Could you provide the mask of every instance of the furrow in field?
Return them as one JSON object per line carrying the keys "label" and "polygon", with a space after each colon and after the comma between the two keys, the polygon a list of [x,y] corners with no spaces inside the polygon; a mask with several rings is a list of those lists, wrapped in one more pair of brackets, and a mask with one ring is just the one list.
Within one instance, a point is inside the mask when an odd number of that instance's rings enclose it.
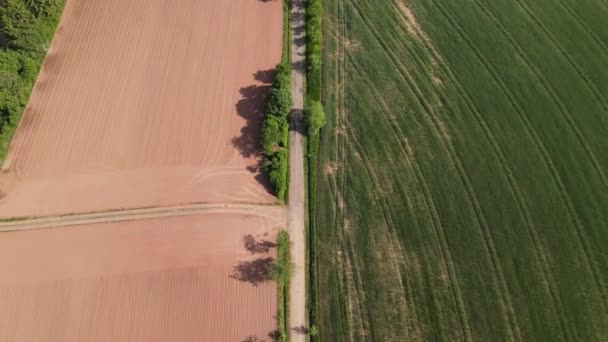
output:
{"label": "furrow in field", "polygon": [[543,160],[550,172],[560,194],[561,199],[567,209],[572,224],[575,228],[575,234],[579,240],[580,246],[583,252],[584,257],[598,288],[599,293],[602,294],[602,298],[604,309],[608,312],[606,301],[601,280],[596,273],[596,268],[592,263],[588,247],[581,232],[580,221],[577,217],[570,198],[567,194],[562,180],[544,143],[536,130],[515,98],[498,73],[470,41],[459,25],[453,22],[445,12],[445,8],[441,8],[439,4],[435,4],[446,20],[456,31],[460,37],[464,40],[474,54],[479,59],[506,96],[511,105],[526,128],[529,136],[534,141],[543,157]]}

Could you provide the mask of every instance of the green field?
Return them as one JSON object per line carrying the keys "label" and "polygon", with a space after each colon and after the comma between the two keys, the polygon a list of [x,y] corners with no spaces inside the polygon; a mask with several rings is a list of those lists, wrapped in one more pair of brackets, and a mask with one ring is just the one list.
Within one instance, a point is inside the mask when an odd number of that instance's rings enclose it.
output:
{"label": "green field", "polygon": [[318,239],[316,321],[323,341],[360,340],[391,341],[471,340],[480,341],[608,341],[608,3],[604,0],[482,0],[460,1],[414,0],[325,0],[323,26],[323,99],[328,121],[321,134],[313,228]]}

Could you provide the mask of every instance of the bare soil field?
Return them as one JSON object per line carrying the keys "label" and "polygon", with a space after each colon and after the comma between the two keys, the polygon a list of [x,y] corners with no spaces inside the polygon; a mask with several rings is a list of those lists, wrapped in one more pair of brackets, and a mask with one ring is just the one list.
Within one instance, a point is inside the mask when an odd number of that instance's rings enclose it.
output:
{"label": "bare soil field", "polygon": [[257,145],[263,96],[282,51],[282,1],[240,0],[236,1],[184,0],[177,5],[170,0],[68,0],[62,19],[3,167],[0,179],[0,217],[37,216],[204,202],[246,202],[269,203],[275,200],[268,191],[257,168],[259,160]]}
{"label": "bare soil field", "polygon": [[136,221],[131,221],[19,232],[2,233],[0,244],[0,341],[241,341],[254,336],[264,341],[276,327],[275,316],[277,308],[276,283],[268,281],[261,273],[275,255],[274,243],[278,227],[266,219],[247,215],[208,214]]}

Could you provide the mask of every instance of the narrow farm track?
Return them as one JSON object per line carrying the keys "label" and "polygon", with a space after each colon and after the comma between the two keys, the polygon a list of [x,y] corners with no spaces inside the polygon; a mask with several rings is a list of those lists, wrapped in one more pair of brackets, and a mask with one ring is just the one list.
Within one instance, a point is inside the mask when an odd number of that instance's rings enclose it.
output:
{"label": "narrow farm track", "polygon": [[135,209],[90,213],[68,215],[0,222],[0,232],[7,232],[38,229],[55,228],[79,225],[149,219],[200,214],[212,214],[216,213],[231,214],[241,214],[261,217],[285,226],[287,218],[287,211],[285,207],[277,205],[243,204],[225,203],[205,203],[203,204],[195,204],[150,208]]}
{"label": "narrow farm track", "polygon": [[304,80],[305,44],[299,42],[304,42],[305,8],[304,0],[292,0],[291,24],[292,32],[291,60],[292,64],[292,86],[293,106],[291,114],[291,128],[289,134],[289,147],[290,151],[289,158],[289,185],[288,230],[292,244],[291,248],[292,260],[294,264],[294,272],[291,280],[290,289],[289,309],[290,341],[295,342],[303,342],[307,339],[303,331],[307,327],[306,316],[306,258],[305,211],[304,207],[305,197],[304,150],[304,138],[303,134],[305,127],[303,120],[304,100]]}

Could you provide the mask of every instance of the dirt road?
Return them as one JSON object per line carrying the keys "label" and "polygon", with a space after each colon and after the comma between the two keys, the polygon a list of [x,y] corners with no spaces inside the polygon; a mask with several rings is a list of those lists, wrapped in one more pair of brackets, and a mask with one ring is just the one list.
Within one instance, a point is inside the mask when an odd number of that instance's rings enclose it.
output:
{"label": "dirt road", "polygon": [[305,195],[303,139],[304,124],[303,119],[304,96],[303,92],[304,82],[304,58],[305,54],[304,33],[304,2],[300,0],[292,0],[292,32],[293,36],[292,47],[292,63],[293,67],[292,80],[292,92],[294,105],[292,112],[292,126],[289,137],[290,153],[289,216],[289,232],[292,242],[292,256],[295,267],[294,274],[291,282],[290,295],[290,338],[291,342],[305,341],[306,335],[302,333],[302,327],[306,327],[306,279],[305,275],[306,269],[306,248],[304,218],[304,209]]}
{"label": "dirt road", "polygon": [[286,211],[284,207],[272,205],[246,204],[214,203],[204,203],[202,204],[193,204],[187,205],[136,209],[116,211],[91,213],[69,215],[55,216],[14,221],[0,222],[0,232],[8,232],[13,231],[39,229],[91,224],[124,221],[128,221],[176,216],[211,213],[241,214],[245,215],[262,217],[280,224],[286,224]]}

